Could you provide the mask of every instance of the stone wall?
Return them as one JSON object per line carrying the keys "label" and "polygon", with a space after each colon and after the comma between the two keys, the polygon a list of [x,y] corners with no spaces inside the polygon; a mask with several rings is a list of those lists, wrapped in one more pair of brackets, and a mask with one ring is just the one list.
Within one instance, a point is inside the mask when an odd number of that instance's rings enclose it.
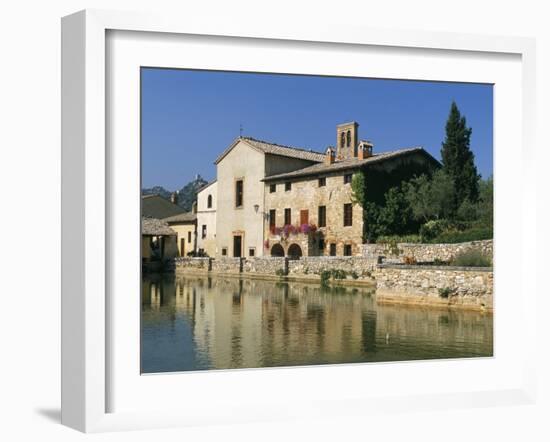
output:
{"label": "stone wall", "polygon": [[215,272],[222,273],[241,273],[243,269],[243,264],[244,258],[221,257],[212,260],[211,266],[211,270]]}
{"label": "stone wall", "polygon": [[418,262],[433,262],[434,260],[449,261],[458,254],[467,250],[476,249],[489,256],[493,256],[493,240],[483,240],[470,242],[451,244],[428,244],[406,243],[398,243],[395,250],[388,244],[363,244],[363,256],[375,259],[382,256],[382,262],[402,263],[406,257],[412,258]]}
{"label": "stone wall", "polygon": [[175,270],[198,270],[207,271],[211,270],[211,266],[212,258],[205,258],[183,257],[178,257],[174,259]]}
{"label": "stone wall", "polygon": [[317,277],[325,270],[342,270],[350,273],[355,272],[359,278],[369,278],[376,267],[376,261],[369,258],[357,257],[304,257],[294,260],[283,257],[257,257],[253,258],[175,258],[176,271],[185,272],[206,272],[210,271],[218,273],[235,273],[271,275],[281,276],[281,270],[290,276],[300,276]]}
{"label": "stone wall", "polygon": [[263,274],[276,275],[280,271],[284,272],[285,275],[288,271],[288,258],[282,257],[259,257],[255,258],[248,258],[244,261],[243,266],[243,273],[256,273]]}
{"label": "stone wall", "polygon": [[492,309],[493,305],[493,271],[489,268],[455,267],[443,266],[379,265],[375,272],[377,287],[377,299],[381,301],[448,306],[458,306],[475,308]]}
{"label": "stone wall", "polygon": [[303,257],[298,260],[289,260],[289,275],[306,275],[319,274],[325,270],[342,270],[349,273],[354,272],[360,277],[369,277],[376,265],[376,261],[370,258],[358,257]]}

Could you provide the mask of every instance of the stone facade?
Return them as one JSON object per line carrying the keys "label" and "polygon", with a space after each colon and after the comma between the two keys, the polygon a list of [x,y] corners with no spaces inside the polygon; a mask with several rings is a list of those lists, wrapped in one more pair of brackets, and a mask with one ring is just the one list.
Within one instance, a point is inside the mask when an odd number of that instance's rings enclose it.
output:
{"label": "stone facade", "polygon": [[381,257],[383,262],[392,263],[390,262],[401,263],[408,257],[412,258],[417,262],[431,262],[438,260],[447,262],[451,260],[458,254],[465,251],[473,249],[477,249],[487,256],[493,256],[493,240],[483,240],[470,242],[451,244],[427,244],[405,243],[398,243],[395,248],[387,244],[367,244],[363,245],[363,256],[372,258]]}
{"label": "stone facade", "polygon": [[377,299],[382,302],[394,302],[412,304],[421,304],[447,306],[457,306],[489,309],[493,309],[493,269],[457,267],[453,267],[390,265],[382,265],[377,268],[375,272],[377,287]]}
{"label": "stone facade", "polygon": [[[290,223],[298,229],[306,218],[304,211],[307,211],[307,223],[317,227],[316,236],[308,236],[301,233],[291,234],[286,238],[282,235],[276,235],[270,227],[269,215],[265,224],[265,236],[268,240],[270,247],[268,253],[276,243],[281,243],[287,252],[288,248],[293,242],[303,247],[302,256],[330,255],[330,244],[336,244],[336,256],[343,256],[345,245],[351,245],[351,256],[361,256],[363,240],[363,209],[358,205],[352,203],[352,192],[350,183],[344,183],[344,176],[350,172],[342,172],[338,174],[330,174],[314,177],[270,183],[266,183],[265,196],[265,206],[268,216],[271,210],[275,210],[275,227],[282,228],[285,224],[285,209],[290,209],[291,216]],[[352,226],[344,226],[344,204],[352,204]],[[320,227],[319,212],[319,206],[325,206],[326,220],[325,227]],[[290,182],[291,190],[285,190],[285,182]],[[319,178],[324,178],[325,185],[319,186]],[[319,249],[320,240],[324,241],[323,250]],[[271,192],[269,187],[275,184],[275,192]]]}

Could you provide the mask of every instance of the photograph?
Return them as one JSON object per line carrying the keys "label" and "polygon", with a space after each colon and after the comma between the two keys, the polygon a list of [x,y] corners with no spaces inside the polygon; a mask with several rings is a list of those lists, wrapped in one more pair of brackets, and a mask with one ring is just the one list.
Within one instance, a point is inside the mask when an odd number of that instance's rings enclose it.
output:
{"label": "photograph", "polygon": [[493,84],[142,67],[140,71],[141,214],[141,374],[218,370],[493,357]]}

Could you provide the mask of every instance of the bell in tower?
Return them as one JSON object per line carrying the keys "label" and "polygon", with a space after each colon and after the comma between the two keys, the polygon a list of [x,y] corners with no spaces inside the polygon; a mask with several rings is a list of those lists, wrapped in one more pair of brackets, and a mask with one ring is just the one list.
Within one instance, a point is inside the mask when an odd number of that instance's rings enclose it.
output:
{"label": "bell in tower", "polygon": [[337,154],[336,156],[338,160],[346,159],[355,157],[356,159],[358,156],[358,146],[359,142],[358,135],[358,128],[359,124],[356,122],[350,122],[337,125]]}

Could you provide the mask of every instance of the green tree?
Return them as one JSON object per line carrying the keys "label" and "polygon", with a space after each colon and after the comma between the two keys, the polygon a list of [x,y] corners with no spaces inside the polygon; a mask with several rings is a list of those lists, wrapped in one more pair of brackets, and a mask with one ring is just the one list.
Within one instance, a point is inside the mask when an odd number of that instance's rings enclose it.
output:
{"label": "green tree", "polygon": [[492,175],[485,180],[480,180],[479,216],[479,220],[483,223],[488,226],[493,226],[493,177]]}
{"label": "green tree", "polygon": [[422,175],[411,180],[404,184],[404,197],[410,208],[413,218],[420,222],[425,222],[436,219],[445,219],[451,217],[453,209],[453,204],[454,188],[452,179],[442,170],[438,170],[433,174],[431,178],[426,175]]}
{"label": "green tree", "polygon": [[465,117],[462,116],[455,102],[453,100],[448,119],[446,123],[446,135],[445,140],[442,144],[441,154],[444,172],[452,179],[454,187],[453,207],[454,213],[466,198],[471,202],[477,202],[479,195],[479,176],[474,161],[474,157],[473,153],[470,149],[470,140],[472,129],[467,127]]}
{"label": "green tree", "polygon": [[385,205],[381,208],[380,213],[379,222],[384,226],[384,230],[383,234],[390,235],[399,235],[407,233],[410,233],[413,224],[413,215],[409,204],[405,196],[400,187],[393,187],[385,193]]}

